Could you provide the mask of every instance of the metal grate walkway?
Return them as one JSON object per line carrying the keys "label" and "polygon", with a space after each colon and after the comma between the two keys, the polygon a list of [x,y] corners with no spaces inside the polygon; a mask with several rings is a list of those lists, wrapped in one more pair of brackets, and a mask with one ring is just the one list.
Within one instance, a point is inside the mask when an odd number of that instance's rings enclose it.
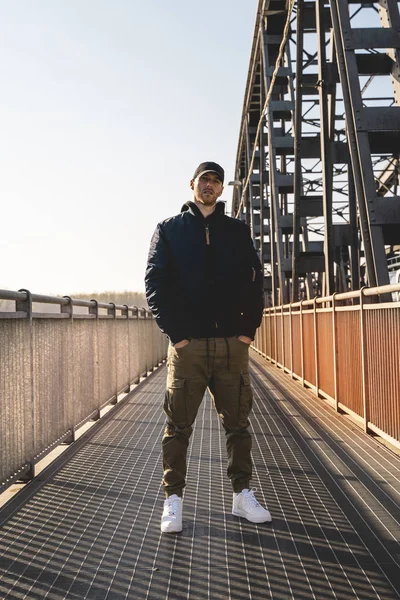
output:
{"label": "metal grate walkway", "polygon": [[252,419],[254,472],[253,485],[272,511],[273,524],[255,525],[231,516],[231,487],[226,477],[224,436],[209,398],[203,401],[192,438],[189,456],[189,477],[184,499],[184,529],[181,535],[161,535],[158,529],[163,496],[161,492],[160,442],[164,420],[161,408],[166,374],[164,366],[156,371],[124,404],[77,442],[0,512],[0,599],[134,599],[287,600],[371,598],[389,599],[400,598],[400,457],[364,433],[276,369],[266,364],[258,355],[252,354],[252,370],[255,395]]}

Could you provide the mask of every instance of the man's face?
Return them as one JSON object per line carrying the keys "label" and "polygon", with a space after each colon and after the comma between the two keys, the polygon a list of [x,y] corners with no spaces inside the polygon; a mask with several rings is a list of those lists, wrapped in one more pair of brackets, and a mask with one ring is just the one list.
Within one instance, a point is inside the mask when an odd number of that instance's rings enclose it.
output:
{"label": "man's face", "polygon": [[194,197],[195,201],[207,206],[211,206],[215,204],[217,200],[221,195],[223,190],[223,185],[217,174],[213,172],[208,172],[201,175],[194,180],[191,180],[190,185],[191,188],[194,192]]}

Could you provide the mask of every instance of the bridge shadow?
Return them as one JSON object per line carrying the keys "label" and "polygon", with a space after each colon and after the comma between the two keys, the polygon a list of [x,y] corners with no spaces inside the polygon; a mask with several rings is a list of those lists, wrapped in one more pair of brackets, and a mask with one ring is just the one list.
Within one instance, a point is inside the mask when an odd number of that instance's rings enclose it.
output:
{"label": "bridge shadow", "polygon": [[188,457],[189,473],[184,500],[184,528],[180,535],[160,535],[159,525],[162,502],[160,448],[164,417],[161,409],[165,380],[165,368],[159,369],[131,395],[103,423],[90,430],[0,512],[0,598],[97,599],[119,600],[123,598],[260,599],[398,598],[400,589],[399,544],[399,500],[400,458],[368,436],[302,388],[254,354],[251,366],[255,393],[252,419],[254,472],[253,485],[272,512],[273,523],[255,525],[231,515],[232,493],[225,472],[226,468],[224,436],[208,394],[202,404],[193,434]]}

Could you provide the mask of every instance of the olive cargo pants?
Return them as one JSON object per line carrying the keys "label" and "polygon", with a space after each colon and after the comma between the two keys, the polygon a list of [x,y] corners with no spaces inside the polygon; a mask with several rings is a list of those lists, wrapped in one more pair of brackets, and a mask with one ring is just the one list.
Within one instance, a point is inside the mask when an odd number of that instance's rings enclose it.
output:
{"label": "olive cargo pants", "polygon": [[167,496],[174,494],[181,495],[185,485],[186,471],[186,455],[193,424],[205,392],[208,387],[225,431],[228,463],[227,472],[235,492],[248,488],[252,470],[251,451],[252,440],[248,429],[249,423],[248,418],[252,405],[252,396],[248,368],[248,346],[234,337],[227,338],[208,338],[193,339],[185,347],[177,349],[173,346],[169,346],[167,363],[168,367],[167,386],[164,405],[167,421],[162,441],[163,467],[163,485]]}

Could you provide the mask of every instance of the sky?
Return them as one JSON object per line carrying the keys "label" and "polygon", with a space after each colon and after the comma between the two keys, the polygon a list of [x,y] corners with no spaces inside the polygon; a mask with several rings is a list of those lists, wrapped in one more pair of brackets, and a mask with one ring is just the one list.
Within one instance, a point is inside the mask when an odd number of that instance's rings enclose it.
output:
{"label": "sky", "polygon": [[[117,290],[143,291],[146,260],[151,236],[158,222],[180,211],[182,204],[193,197],[188,184],[197,165],[204,160],[218,161],[226,170],[226,182],[233,179],[240,122],[258,0],[203,0],[200,4],[189,0],[45,0],[0,0],[0,148],[1,256],[0,289],[30,289],[33,293],[63,295]],[[222,198],[230,208],[233,187],[226,185]]]}

